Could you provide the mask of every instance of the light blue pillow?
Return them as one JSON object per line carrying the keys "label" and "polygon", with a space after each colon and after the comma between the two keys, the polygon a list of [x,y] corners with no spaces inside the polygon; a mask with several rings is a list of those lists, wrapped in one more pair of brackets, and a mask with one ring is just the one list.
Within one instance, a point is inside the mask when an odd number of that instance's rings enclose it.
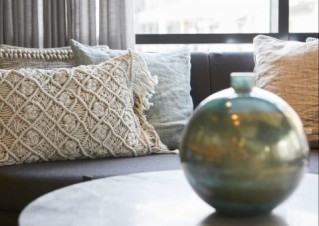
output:
{"label": "light blue pillow", "polygon": [[[193,111],[193,103],[190,93],[191,89],[190,84],[190,50],[186,48],[182,48],[174,50],[160,53],[139,53],[144,59],[152,75],[157,75],[159,82],[155,89],[155,93],[150,101],[154,104],[146,114],[148,122],[153,125],[161,140],[170,149],[174,149],[178,148],[182,131]],[[109,59],[126,53],[126,50],[104,50],[94,49],[90,46],[84,45],[71,39],[71,47],[74,53],[76,65],[98,64]]]}
{"label": "light blue pillow", "polygon": [[310,37],[309,36],[306,40],[306,42],[314,41],[318,41],[318,38]]}

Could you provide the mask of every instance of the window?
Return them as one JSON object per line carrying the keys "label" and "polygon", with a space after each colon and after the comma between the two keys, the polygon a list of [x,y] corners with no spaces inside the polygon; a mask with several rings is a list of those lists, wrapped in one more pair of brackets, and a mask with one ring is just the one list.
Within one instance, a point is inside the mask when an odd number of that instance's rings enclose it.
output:
{"label": "window", "polygon": [[288,39],[304,41],[308,36],[318,37],[318,0],[237,0],[135,0],[135,12],[136,46],[138,50],[157,51],[184,45],[188,46],[193,50],[248,51],[252,50],[252,40],[255,35],[260,34],[264,34],[283,39]]}
{"label": "window", "polygon": [[[135,19],[136,31],[140,34],[151,33],[144,29],[144,25],[151,25],[158,24],[157,30],[153,29],[153,34],[159,33],[163,34],[192,33],[235,33],[270,32],[270,4],[269,0],[245,0],[241,1],[235,0],[177,0],[135,0],[136,10]],[[233,7],[229,8],[230,4]],[[249,5],[249,10],[246,9]]]}
{"label": "window", "polygon": [[289,3],[289,32],[317,32],[318,34],[318,0],[290,0]]}

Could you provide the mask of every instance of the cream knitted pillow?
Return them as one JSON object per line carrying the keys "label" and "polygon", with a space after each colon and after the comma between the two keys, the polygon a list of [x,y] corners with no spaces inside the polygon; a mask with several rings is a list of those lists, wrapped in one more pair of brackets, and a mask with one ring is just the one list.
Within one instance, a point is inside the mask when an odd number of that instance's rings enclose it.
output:
{"label": "cream knitted pillow", "polygon": [[[0,69],[8,69],[31,68],[47,69],[64,68],[70,68],[75,66],[74,56],[72,51],[70,47],[48,48],[27,48],[15,46],[0,44]],[[93,48],[101,50],[107,50],[110,48],[104,44],[100,46],[96,46]]]}
{"label": "cream knitted pillow", "polygon": [[318,58],[318,41],[301,42],[293,41],[283,41],[268,36],[258,35],[254,39],[256,85],[261,88],[268,90],[282,97],[297,113],[303,122],[304,128],[311,146],[314,147],[318,146],[319,135],[318,126],[318,85],[319,81]]}
{"label": "cream knitted pillow", "polygon": [[0,45],[0,69],[8,69],[31,68],[51,69],[58,68],[69,68],[75,66],[73,53],[70,47],[52,48],[41,49],[33,48],[27,48],[5,45]]}
{"label": "cream knitted pillow", "polygon": [[[164,153],[169,152],[166,147],[160,141],[152,126],[150,126],[143,115],[143,110],[149,105],[147,101],[156,83],[155,77],[150,75],[144,62],[137,53],[130,53],[97,65],[81,66],[69,69],[44,70],[36,69],[0,70],[0,165],[8,165],[34,162],[86,158],[109,157],[139,156],[154,153]],[[133,88],[131,80],[141,85]],[[134,114],[134,97],[137,110]]]}

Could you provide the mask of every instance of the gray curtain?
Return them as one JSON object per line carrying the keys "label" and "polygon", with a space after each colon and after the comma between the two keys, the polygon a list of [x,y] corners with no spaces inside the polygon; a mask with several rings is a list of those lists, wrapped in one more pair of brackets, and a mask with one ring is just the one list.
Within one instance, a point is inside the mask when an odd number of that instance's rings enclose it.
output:
{"label": "gray curtain", "polygon": [[99,16],[100,20],[99,33],[101,44],[105,44],[113,48],[112,46],[123,49],[128,48],[133,48],[135,41],[135,35],[130,35],[134,33],[134,17],[133,0],[100,0],[100,12]]}
{"label": "gray curtain", "polygon": [[38,0],[0,0],[0,43],[13,45],[26,46],[39,46],[39,42],[38,9]]}
{"label": "gray curtain", "polygon": [[43,10],[43,24],[41,32],[41,36],[43,37],[43,47],[54,47],[63,46],[67,45],[68,41],[68,37],[66,35],[67,30],[66,19],[66,9],[65,0],[43,0],[43,7],[41,7]]}
{"label": "gray curtain", "polygon": [[95,0],[68,0],[67,3],[67,15],[69,16],[68,23],[68,35],[67,33],[68,38],[72,38],[77,40],[83,43],[93,45],[99,44],[97,30],[97,12],[96,5],[99,2]]}
{"label": "gray curtain", "polygon": [[134,17],[133,0],[0,0],[0,44],[6,44],[29,47],[54,47],[67,46],[70,38],[74,39],[88,45],[97,45],[101,44],[108,45],[113,49],[121,49],[134,48],[135,39],[134,30]]}

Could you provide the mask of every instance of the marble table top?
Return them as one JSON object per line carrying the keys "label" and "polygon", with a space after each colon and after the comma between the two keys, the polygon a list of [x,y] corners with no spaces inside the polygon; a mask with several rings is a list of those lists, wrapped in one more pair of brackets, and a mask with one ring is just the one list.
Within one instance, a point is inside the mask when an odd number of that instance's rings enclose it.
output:
{"label": "marble table top", "polygon": [[238,218],[233,218],[222,216],[216,213],[214,209],[202,201],[191,188],[181,170],[163,171],[112,177],[85,182],[63,188],[47,194],[30,203],[22,212],[19,219],[19,226],[119,226],[207,226],[211,225],[218,226],[255,226],[318,226],[318,174],[306,174],[296,191],[284,202],[276,208],[269,214],[254,217]]}

